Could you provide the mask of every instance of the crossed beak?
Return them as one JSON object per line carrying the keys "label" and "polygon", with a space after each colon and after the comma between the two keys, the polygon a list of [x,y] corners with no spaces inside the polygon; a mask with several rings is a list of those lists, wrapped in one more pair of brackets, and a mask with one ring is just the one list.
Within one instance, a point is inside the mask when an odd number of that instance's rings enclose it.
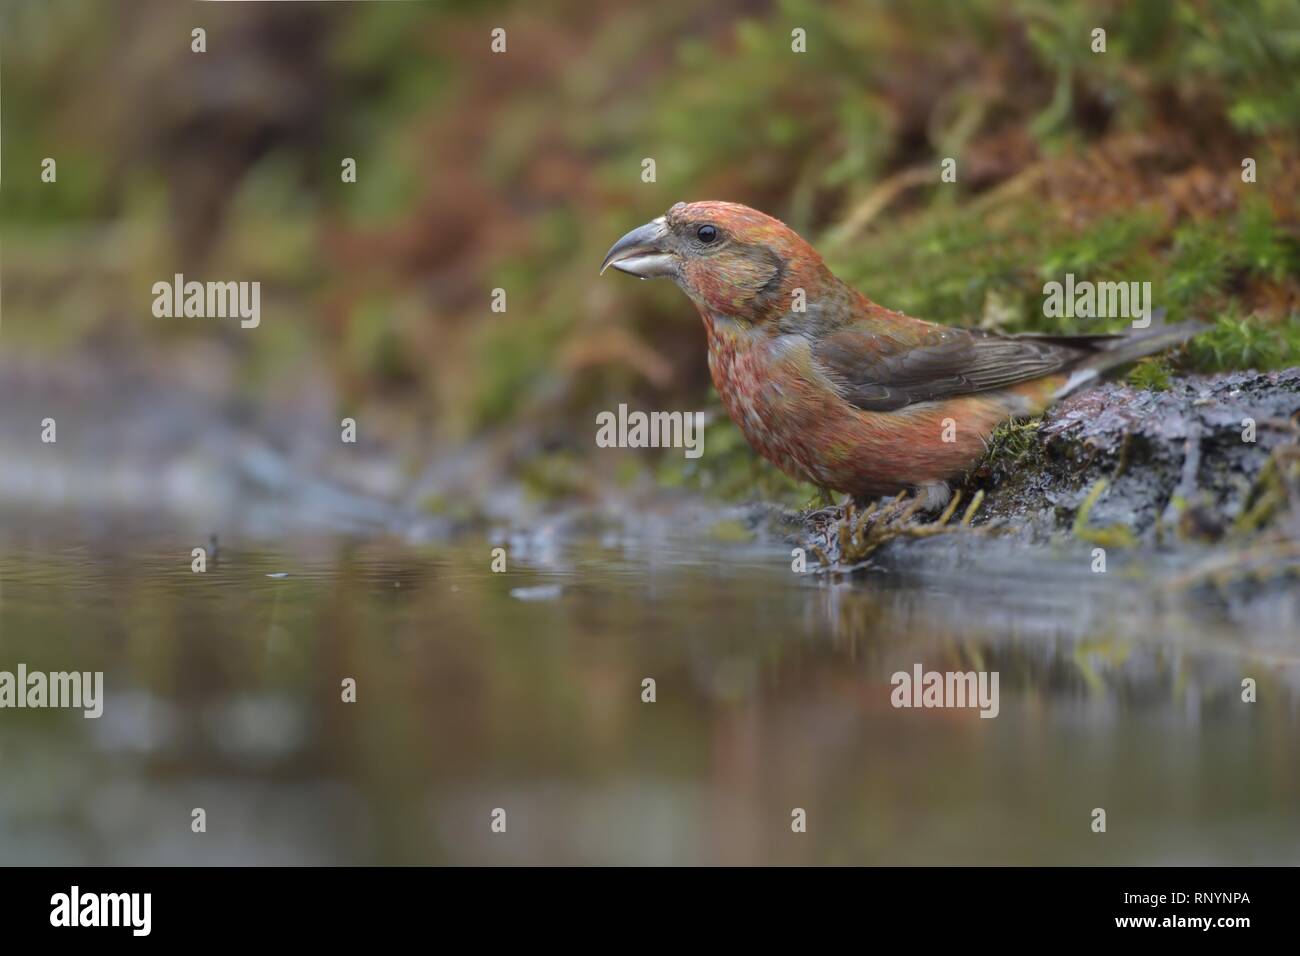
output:
{"label": "crossed beak", "polygon": [[612,246],[605,258],[601,268],[601,273],[611,266],[626,273],[646,279],[673,275],[675,268],[675,256],[666,249],[668,230],[664,217],[659,217],[627,233]]}

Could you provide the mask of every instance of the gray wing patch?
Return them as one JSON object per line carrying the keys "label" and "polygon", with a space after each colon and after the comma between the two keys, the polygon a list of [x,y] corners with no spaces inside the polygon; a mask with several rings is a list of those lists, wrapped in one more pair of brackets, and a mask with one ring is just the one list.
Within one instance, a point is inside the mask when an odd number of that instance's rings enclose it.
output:
{"label": "gray wing patch", "polygon": [[863,410],[888,411],[921,402],[998,389],[1065,370],[1090,351],[1088,347],[1071,347],[1061,342],[934,326],[916,346],[900,339],[859,329],[844,329],[820,338],[813,346],[813,356],[850,403]]}

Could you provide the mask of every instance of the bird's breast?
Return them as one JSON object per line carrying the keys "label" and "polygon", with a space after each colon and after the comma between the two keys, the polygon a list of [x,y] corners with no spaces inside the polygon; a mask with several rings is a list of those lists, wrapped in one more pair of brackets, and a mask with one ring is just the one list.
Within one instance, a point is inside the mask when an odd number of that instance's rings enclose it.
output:
{"label": "bird's breast", "polygon": [[816,452],[819,431],[825,428],[837,397],[817,382],[806,340],[799,336],[771,336],[721,321],[705,322],[709,330],[709,365],[713,382],[729,415],[754,449],[797,479],[823,480]]}

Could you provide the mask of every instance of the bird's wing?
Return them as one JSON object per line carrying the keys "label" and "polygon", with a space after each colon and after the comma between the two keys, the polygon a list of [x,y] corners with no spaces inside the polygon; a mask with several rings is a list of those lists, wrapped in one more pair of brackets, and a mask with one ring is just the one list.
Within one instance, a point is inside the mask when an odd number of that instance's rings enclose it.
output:
{"label": "bird's wing", "polygon": [[1006,387],[1067,369],[1101,345],[1101,341],[1064,345],[1062,341],[1030,336],[1009,336],[909,320],[906,324],[872,323],[872,327],[850,326],[818,337],[812,347],[813,357],[850,404],[867,411],[890,411],[915,403]]}

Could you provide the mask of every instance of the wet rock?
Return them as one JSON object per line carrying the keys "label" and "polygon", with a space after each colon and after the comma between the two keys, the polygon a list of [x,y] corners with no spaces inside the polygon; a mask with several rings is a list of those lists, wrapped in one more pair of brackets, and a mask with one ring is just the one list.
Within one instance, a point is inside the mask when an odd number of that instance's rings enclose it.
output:
{"label": "wet rock", "polygon": [[1300,434],[1300,368],[1268,373],[1244,372],[1205,378],[1175,379],[1168,391],[1152,392],[1109,383],[1065,401],[1045,414],[1026,457],[1008,468],[995,461],[975,470],[967,481],[968,489],[983,488],[986,498],[975,525],[1007,520],[1023,523],[1036,541],[1071,530],[1081,505],[1100,480],[1107,483],[1088,516],[1092,526],[1124,525],[1140,538],[1151,538],[1161,523],[1170,524],[1187,515],[1184,532],[1214,539],[1242,515],[1268,461],[1279,446],[1295,444]]}

